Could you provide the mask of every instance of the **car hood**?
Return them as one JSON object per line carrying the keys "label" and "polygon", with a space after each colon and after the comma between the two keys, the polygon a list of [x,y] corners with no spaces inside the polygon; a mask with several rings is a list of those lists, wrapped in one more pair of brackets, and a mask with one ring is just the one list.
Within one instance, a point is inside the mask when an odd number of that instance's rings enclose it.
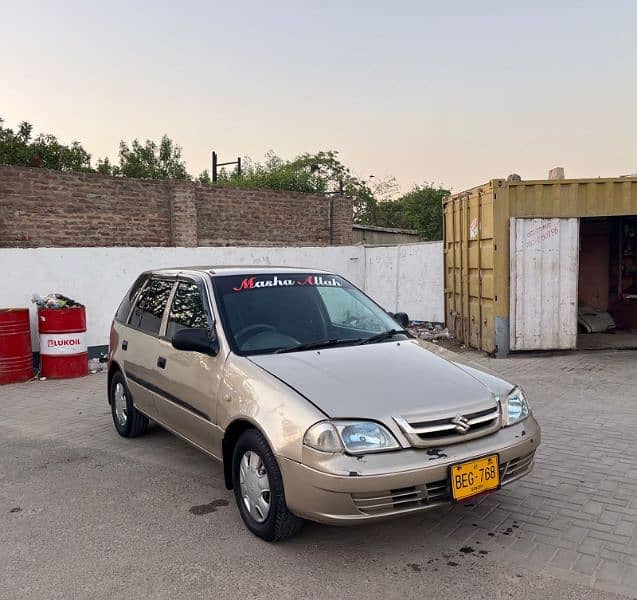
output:
{"label": "car hood", "polygon": [[475,367],[460,364],[428,350],[415,339],[358,346],[337,347],[310,351],[251,356],[250,360],[297,391],[318,407],[330,418],[343,418],[374,419],[389,423],[393,416],[406,416],[427,418],[456,412],[465,413],[480,409],[493,402],[493,396],[505,394],[513,387],[506,382]]}

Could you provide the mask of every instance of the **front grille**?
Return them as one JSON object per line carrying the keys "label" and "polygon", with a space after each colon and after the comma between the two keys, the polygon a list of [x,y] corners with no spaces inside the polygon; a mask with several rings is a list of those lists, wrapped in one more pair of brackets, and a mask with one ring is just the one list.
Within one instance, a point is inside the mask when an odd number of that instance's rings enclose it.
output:
{"label": "front grille", "polygon": [[450,500],[450,491],[447,479],[420,486],[416,486],[366,494],[352,494],[352,499],[357,509],[366,514],[378,514],[389,513],[423,507],[432,507],[442,505]]}
{"label": "front grille", "polygon": [[[422,439],[426,440],[449,436],[450,437],[457,436],[458,433],[451,418],[437,420],[421,423],[415,423],[409,424],[415,429],[422,427],[428,429],[435,426],[436,430],[426,431],[417,435]],[[468,414],[463,416],[470,422],[475,422],[469,425],[467,432],[475,432],[484,429],[489,429],[499,417],[499,411],[491,408]],[[453,428],[447,429],[442,429],[439,425],[449,425]],[[488,420],[481,420],[481,417],[488,417]]]}
{"label": "front grille", "polygon": [[488,407],[462,414],[449,415],[439,418],[425,420],[400,416],[394,419],[410,442],[413,447],[431,447],[441,445],[447,445],[466,441],[487,435],[496,431],[500,428],[501,419],[499,401],[493,400]]}
{"label": "front grille", "polygon": [[[389,514],[418,509],[432,508],[446,504],[452,500],[449,481],[446,479],[422,485],[377,492],[352,494],[352,499],[355,506],[362,514],[375,515]],[[532,468],[534,452],[499,464],[501,485],[506,485],[528,473]]]}

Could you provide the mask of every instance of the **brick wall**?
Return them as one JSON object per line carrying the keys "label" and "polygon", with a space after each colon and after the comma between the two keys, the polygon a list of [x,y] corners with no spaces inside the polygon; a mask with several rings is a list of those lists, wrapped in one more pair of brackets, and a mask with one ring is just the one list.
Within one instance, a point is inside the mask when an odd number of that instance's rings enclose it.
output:
{"label": "brick wall", "polygon": [[294,193],[281,193],[265,190],[244,190],[238,198],[237,190],[230,188],[215,188],[211,186],[199,186],[197,190],[198,236],[201,245],[212,246],[223,246],[248,245],[252,246],[273,245],[330,245],[329,216],[329,199],[321,195]]}
{"label": "brick wall", "polygon": [[226,246],[343,245],[352,243],[352,201],[344,197],[327,197],[323,195],[216,187],[184,181],[159,181],[111,177],[94,174],[66,173],[44,169],[0,165],[0,247],[145,246]]}
{"label": "brick wall", "polygon": [[63,173],[44,169],[0,166],[0,247],[78,246],[171,246],[171,218],[168,188],[163,182],[107,177],[88,174]]}

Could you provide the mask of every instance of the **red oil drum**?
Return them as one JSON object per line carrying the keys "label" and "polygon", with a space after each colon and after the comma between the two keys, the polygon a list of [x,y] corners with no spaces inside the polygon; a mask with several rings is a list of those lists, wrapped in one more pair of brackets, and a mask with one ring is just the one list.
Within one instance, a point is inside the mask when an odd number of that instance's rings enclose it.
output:
{"label": "red oil drum", "polygon": [[30,328],[29,312],[28,308],[2,308],[0,312],[0,384],[5,384],[25,381],[33,377],[33,361]]}
{"label": "red oil drum", "polygon": [[71,308],[50,309],[38,308],[38,317],[40,340],[40,376],[50,378],[71,378],[84,376],[88,374],[88,356],[85,336],[86,328],[85,307],[69,307]]}

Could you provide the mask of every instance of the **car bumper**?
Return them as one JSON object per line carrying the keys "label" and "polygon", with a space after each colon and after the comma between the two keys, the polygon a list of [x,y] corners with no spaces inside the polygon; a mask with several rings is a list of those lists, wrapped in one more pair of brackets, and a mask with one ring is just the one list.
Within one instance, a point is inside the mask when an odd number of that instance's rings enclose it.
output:
{"label": "car bumper", "polygon": [[[491,435],[465,443],[434,449],[407,449],[358,457],[341,455],[335,458],[336,463],[332,473],[327,471],[328,461],[310,466],[279,457],[279,462],[284,482],[286,499],[289,509],[299,516],[318,522],[343,525],[384,519],[438,507],[452,501],[448,474],[452,465],[490,454],[498,454],[501,486],[506,485],[529,473],[533,466],[534,453],[540,442],[540,429],[534,418],[531,416],[521,423],[501,430]],[[313,463],[314,455],[310,454],[304,462]]]}

